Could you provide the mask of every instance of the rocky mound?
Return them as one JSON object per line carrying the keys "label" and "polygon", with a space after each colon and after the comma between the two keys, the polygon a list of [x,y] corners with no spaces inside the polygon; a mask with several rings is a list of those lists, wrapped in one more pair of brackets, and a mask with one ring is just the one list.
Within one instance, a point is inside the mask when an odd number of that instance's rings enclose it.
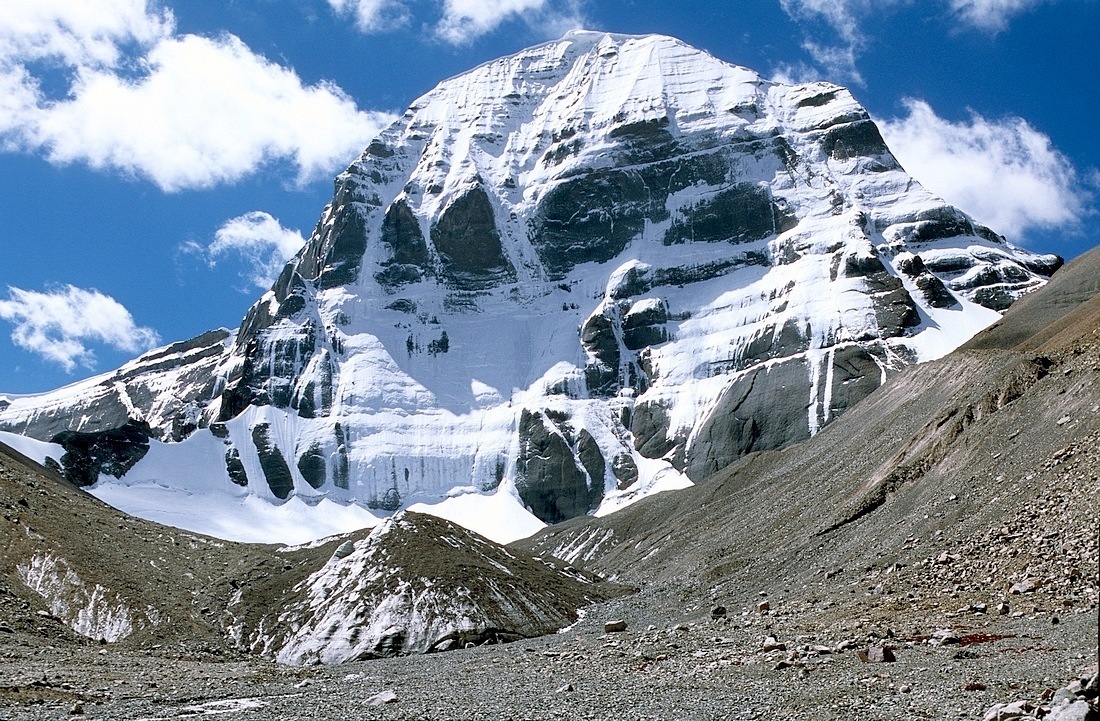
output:
{"label": "rocky mound", "polygon": [[290,587],[283,577],[249,585],[232,607],[245,609],[230,633],[253,651],[287,664],[338,663],[352,660],[448,650],[487,643],[506,642],[548,634],[576,622],[578,609],[625,591],[567,566],[559,570],[509,551],[453,523],[423,514],[401,513],[366,534],[332,541],[319,547],[283,552],[287,565],[317,569]]}

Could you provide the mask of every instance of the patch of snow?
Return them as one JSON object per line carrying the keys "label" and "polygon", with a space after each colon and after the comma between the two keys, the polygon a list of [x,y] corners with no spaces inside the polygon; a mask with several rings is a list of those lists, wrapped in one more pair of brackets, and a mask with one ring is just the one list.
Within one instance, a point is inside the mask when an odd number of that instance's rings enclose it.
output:
{"label": "patch of snow", "polygon": [[517,498],[509,493],[499,491],[491,494],[467,493],[447,498],[437,503],[417,503],[409,507],[410,511],[425,513],[454,522],[500,544],[506,544],[534,534],[547,525],[524,508]]}
{"label": "patch of snow", "polygon": [[121,484],[101,482],[89,490],[92,495],[126,513],[166,525],[227,540],[252,543],[304,544],[326,537],[375,526],[382,520],[368,509],[354,504],[342,504],[327,499],[311,504],[298,497],[293,497],[281,505],[275,505],[255,495],[229,495],[223,492],[189,492],[157,484]]}
{"label": "patch of snow", "polygon": [[46,458],[52,458],[56,461],[64,455],[64,449],[59,445],[37,440],[26,436],[0,430],[0,442],[10,447],[38,463],[44,465]]}

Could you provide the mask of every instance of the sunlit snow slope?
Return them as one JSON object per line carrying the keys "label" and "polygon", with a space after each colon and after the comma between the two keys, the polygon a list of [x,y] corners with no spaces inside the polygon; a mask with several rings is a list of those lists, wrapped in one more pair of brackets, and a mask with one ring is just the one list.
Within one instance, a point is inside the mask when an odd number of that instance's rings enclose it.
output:
{"label": "sunlit snow slope", "polygon": [[806,439],[880,385],[895,368],[944,354],[996,319],[1015,298],[1042,284],[1061,260],[1025,252],[927,192],[899,167],[866,112],[845,89],[827,83],[780,85],[667,37],[576,32],[445,81],[413,104],[343,175],[310,240],[234,332],[218,331],[148,354],[116,372],[48,394],[0,400],[0,428],[73,448],[61,465],[111,502],[147,514],[149,494],[247,498],[279,505],[291,500],[317,511],[293,516],[317,535],[333,530],[319,501],[364,506],[379,517],[399,508],[448,499],[441,515],[473,524],[498,541],[529,533],[542,524],[592,512],[605,513],[658,490],[682,487],[747,453]]}

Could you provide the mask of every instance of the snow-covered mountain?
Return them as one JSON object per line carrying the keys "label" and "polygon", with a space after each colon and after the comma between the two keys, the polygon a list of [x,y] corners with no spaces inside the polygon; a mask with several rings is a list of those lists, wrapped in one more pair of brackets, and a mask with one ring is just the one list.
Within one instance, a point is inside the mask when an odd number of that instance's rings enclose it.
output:
{"label": "snow-covered mountain", "polygon": [[333,531],[324,519],[340,504],[357,524],[417,503],[438,503],[433,512],[481,522],[480,532],[505,541],[550,523],[591,512],[601,515],[658,490],[683,487],[751,451],[776,448],[811,436],[907,364],[941,356],[993,321],[1014,299],[1042,284],[1062,261],[1021,250],[925,190],[897,164],[868,115],[846,89],[826,83],[780,85],[667,37],[577,32],[453,77],[419,99],[336,180],[335,194],[308,242],[234,332],[220,330],[149,353],[116,371],[45,395],[0,398],[0,429],[59,444],[52,453],[68,475],[123,509],[218,535],[238,534],[230,516],[257,506],[289,508],[305,536]]}

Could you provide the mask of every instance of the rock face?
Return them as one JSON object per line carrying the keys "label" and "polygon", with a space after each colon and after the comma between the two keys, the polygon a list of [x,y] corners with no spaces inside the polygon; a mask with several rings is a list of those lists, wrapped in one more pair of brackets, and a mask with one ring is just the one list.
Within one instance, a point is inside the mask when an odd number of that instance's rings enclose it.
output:
{"label": "rock face", "polygon": [[779,85],[666,37],[577,32],[453,77],[413,103],[336,181],[335,195],[310,239],[232,335],[221,330],[144,356],[115,373],[45,396],[12,399],[0,409],[0,428],[48,440],[61,431],[101,432],[144,421],[155,446],[184,440],[218,449],[194,475],[215,490],[230,481],[276,503],[293,496],[360,503],[384,512],[454,491],[508,493],[547,523],[622,504],[655,490],[699,479],[751,451],[780,447],[815,434],[908,363],[940,356],[992,321],[1017,297],[1043,284],[1061,259],[1024,252],[922,189],[896,162],[866,112],[844,88],[824,83]]}

